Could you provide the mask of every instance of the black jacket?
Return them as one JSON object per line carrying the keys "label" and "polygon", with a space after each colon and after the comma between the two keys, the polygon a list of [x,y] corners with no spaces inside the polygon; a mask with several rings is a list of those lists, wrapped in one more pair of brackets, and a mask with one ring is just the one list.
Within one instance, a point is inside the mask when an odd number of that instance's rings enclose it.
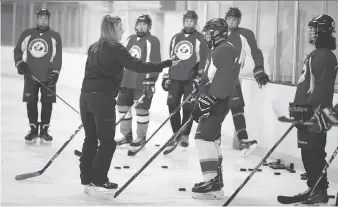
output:
{"label": "black jacket", "polygon": [[88,51],[88,55],[85,68],[85,76],[83,81],[82,86],[81,92],[85,93],[92,92],[100,92],[105,93],[112,94],[116,97],[118,93],[118,89],[120,88],[124,68],[131,70],[135,72],[143,73],[156,72],[162,72],[163,68],[169,67],[172,65],[172,61],[168,60],[158,63],[144,63],[140,60],[136,58],[132,57],[125,47],[121,44],[112,45],[108,43],[104,43],[100,49],[95,53],[91,52],[91,45]]}

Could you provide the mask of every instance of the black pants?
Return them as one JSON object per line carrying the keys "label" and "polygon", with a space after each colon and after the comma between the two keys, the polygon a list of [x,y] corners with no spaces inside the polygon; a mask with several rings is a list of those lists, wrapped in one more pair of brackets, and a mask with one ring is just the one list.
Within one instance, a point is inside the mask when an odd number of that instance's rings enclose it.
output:
{"label": "black pants", "polygon": [[80,169],[81,173],[80,176],[82,184],[86,184],[93,183],[97,185],[103,184],[109,181],[107,176],[116,147],[116,142],[114,141],[116,116],[115,111],[116,102],[112,94],[92,93],[82,93],[80,97],[80,105],[81,119],[84,126],[85,133],[85,137],[82,149],[82,155],[80,159]]}
{"label": "black pants", "polygon": [[[301,154],[304,167],[308,178],[307,183],[308,187],[312,187],[316,182],[320,174],[324,167],[325,167],[326,163],[325,156],[326,158],[326,153],[324,148],[320,149],[315,149],[311,150],[307,149],[301,149]],[[317,189],[326,189],[328,188],[327,175],[326,173],[321,179],[317,186]]]}

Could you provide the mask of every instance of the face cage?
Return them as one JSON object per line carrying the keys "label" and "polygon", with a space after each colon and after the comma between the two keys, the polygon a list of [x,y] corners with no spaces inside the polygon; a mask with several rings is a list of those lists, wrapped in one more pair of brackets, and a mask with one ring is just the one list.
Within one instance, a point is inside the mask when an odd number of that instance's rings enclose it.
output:
{"label": "face cage", "polygon": [[[212,48],[215,44],[215,40],[216,36],[214,36],[214,34],[216,30],[212,29],[205,29],[207,30],[203,30],[202,33],[203,37],[208,44],[209,48]],[[219,36],[218,34],[217,36]]]}
{"label": "face cage", "polygon": [[[46,31],[49,27],[50,20],[50,16],[48,15],[37,15],[36,18],[36,25],[38,29],[42,31]],[[47,25],[42,25],[38,24],[38,18],[42,16],[46,16],[48,20],[48,21]]]}
{"label": "face cage", "polygon": [[141,37],[145,35],[145,34],[151,30],[151,25],[149,23],[145,22],[148,26],[148,30],[145,32],[139,32],[137,29],[137,27],[138,23],[141,23],[139,22],[138,21],[135,25],[134,29],[138,37]]}

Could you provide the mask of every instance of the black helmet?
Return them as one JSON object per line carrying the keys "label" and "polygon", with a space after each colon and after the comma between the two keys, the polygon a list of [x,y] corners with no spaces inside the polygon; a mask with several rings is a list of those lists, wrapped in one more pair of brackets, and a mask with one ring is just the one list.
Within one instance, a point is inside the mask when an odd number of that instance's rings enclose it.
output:
{"label": "black helmet", "polygon": [[226,12],[225,20],[228,16],[229,17],[241,18],[242,16],[242,14],[240,10],[236,7],[230,7],[227,13]]}
{"label": "black helmet", "polygon": [[308,23],[309,31],[309,37],[308,41],[309,43],[314,45],[315,44],[317,39],[320,35],[325,33],[330,35],[334,33],[335,33],[335,22],[331,16],[323,14],[325,15],[320,15],[315,17]]}
{"label": "black helmet", "polygon": [[[226,22],[223,18],[213,18],[206,23],[202,31],[202,33],[204,36],[204,37],[208,43],[208,45],[210,48],[214,46],[215,45],[215,41],[220,37],[224,37],[227,38],[228,28],[228,26]],[[210,35],[210,39],[207,39],[209,38],[205,36],[207,35]],[[218,32],[216,35],[215,32],[218,31]]]}
{"label": "black helmet", "polygon": [[145,35],[145,32],[139,32],[136,27],[137,27],[137,26],[139,22],[143,22],[147,24],[148,26],[148,32],[151,29],[152,25],[152,20],[149,15],[145,14],[143,14],[139,16],[136,21],[135,28],[136,33],[138,37],[141,37]]}
{"label": "black helmet", "polygon": [[45,31],[49,30],[49,22],[51,14],[50,13],[48,9],[42,9],[42,8],[38,10],[36,14],[36,18],[39,18],[41,16],[47,16],[48,20],[48,21],[47,25],[41,25],[37,23],[39,22],[36,22],[37,29],[41,32],[47,32]]}

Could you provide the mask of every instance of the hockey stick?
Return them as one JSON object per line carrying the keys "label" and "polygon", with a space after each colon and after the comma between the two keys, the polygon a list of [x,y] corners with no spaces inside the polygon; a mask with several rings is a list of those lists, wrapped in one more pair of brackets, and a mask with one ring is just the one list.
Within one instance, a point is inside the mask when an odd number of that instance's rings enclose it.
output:
{"label": "hockey stick", "polygon": [[22,180],[30,178],[39,176],[43,174],[44,172],[53,162],[59,155],[63,150],[76,135],[79,132],[83,126],[83,124],[81,124],[70,137],[57,152],[43,168],[43,169],[40,170],[35,172],[22,174],[16,176],[15,179],[18,180]]}
{"label": "hockey stick", "polygon": [[157,152],[142,166],[140,170],[135,173],[122,187],[115,193],[114,198],[115,198],[131,183],[137,176],[141,174],[141,173],[156,157],[167,147],[177,134],[178,134],[182,133],[184,129],[185,129],[188,124],[193,121],[193,119],[190,115],[190,117],[186,123],[173,135],[172,136]]}
{"label": "hockey stick", "polygon": [[129,150],[128,152],[128,156],[134,156],[149,142],[154,136],[167,122],[171,117],[175,115],[177,111],[179,111],[182,106],[189,101],[194,94],[195,94],[196,90],[195,88],[192,93],[191,92],[180,105],[173,111],[170,115],[155,131],[146,141],[144,144],[135,151]]}
{"label": "hockey stick", "polygon": [[[143,101],[143,98],[145,98],[145,94],[143,94],[139,99],[134,102],[134,103],[126,113],[116,122],[115,126],[117,126],[125,117],[129,112]],[[80,157],[81,155],[82,157],[82,152],[78,150],[75,149],[74,152],[75,155]]]}
{"label": "hockey stick", "polygon": [[244,181],[231,196],[223,205],[224,206],[228,206],[229,204],[235,197],[244,186],[251,178],[257,171],[261,166],[263,163],[272,153],[277,147],[285,138],[290,132],[293,128],[294,128],[295,124],[292,124],[289,128],[277,142],[269,151],[260,162],[248,176]]}
{"label": "hockey stick", "polygon": [[32,75],[27,75],[37,82],[47,90],[55,96],[57,97],[74,111],[79,114],[81,113],[78,111],[64,100],[49,88],[34,76]]}

